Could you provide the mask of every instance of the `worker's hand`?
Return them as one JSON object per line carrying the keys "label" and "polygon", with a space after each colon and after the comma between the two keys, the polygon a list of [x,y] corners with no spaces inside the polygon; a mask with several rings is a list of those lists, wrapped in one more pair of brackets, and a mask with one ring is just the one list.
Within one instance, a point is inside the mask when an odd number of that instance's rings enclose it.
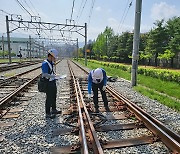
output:
{"label": "worker's hand", "polygon": [[106,90],[106,86],[103,86],[102,89],[104,92]]}
{"label": "worker's hand", "polygon": [[93,95],[89,94],[88,95],[88,100],[91,100],[91,96]]}

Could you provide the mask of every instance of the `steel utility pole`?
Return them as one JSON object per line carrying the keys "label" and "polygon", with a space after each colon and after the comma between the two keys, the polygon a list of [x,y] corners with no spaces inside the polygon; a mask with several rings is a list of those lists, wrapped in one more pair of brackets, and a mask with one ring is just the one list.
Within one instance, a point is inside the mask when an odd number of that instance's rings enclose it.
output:
{"label": "steel utility pole", "polygon": [[78,60],[78,56],[79,58],[78,51],[78,47],[79,49],[78,44],[78,37],[77,40],[77,45],[76,43],[77,47],[77,62]]}
{"label": "steel utility pole", "polygon": [[31,62],[31,57],[32,59],[31,54],[31,36],[29,34],[29,46],[30,56],[30,60]]}
{"label": "steel utility pole", "polygon": [[108,48],[107,37],[107,33],[106,36],[106,57],[108,52]]}
{"label": "steel utility pole", "polygon": [[43,59],[45,57],[44,52],[45,51],[44,42],[42,41],[43,53]]}
{"label": "steel utility pole", "polygon": [[29,58],[29,54],[28,45],[28,40],[27,43],[27,51],[26,49],[27,53],[27,57]]}
{"label": "steel utility pole", "polygon": [[[39,58],[41,58],[41,50],[40,47],[41,49],[40,45],[41,46],[39,42]],[[37,57],[38,59],[38,56]]]}
{"label": "steel utility pole", "polygon": [[8,47],[9,59],[9,63],[13,62],[11,60],[11,51],[10,42],[10,38],[9,25],[8,16],[6,16],[6,21],[7,35]]}
{"label": "steel utility pole", "polygon": [[85,23],[85,66],[87,66],[87,50],[86,52],[87,48],[87,23]]}
{"label": "steel utility pole", "polygon": [[131,82],[132,86],[136,86],[137,82],[137,71],[138,67],[139,51],[139,46],[140,34],[140,30],[141,16],[142,0],[136,0],[135,16],[134,32],[133,45],[132,61],[131,79]]}
{"label": "steel utility pole", "polygon": [[5,58],[4,49],[4,36],[2,34],[2,46],[3,56],[3,60]]}

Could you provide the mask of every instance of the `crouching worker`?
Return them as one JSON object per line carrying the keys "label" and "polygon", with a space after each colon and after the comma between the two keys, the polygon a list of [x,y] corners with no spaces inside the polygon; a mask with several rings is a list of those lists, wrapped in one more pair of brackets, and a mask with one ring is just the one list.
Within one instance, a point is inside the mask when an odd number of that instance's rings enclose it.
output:
{"label": "crouching worker", "polygon": [[47,79],[47,84],[46,95],[45,110],[46,114],[46,118],[55,118],[56,113],[57,114],[60,114],[61,112],[56,109],[56,98],[57,92],[56,81],[55,79],[56,75],[55,75],[53,67],[54,65],[57,54],[57,50],[56,49],[52,49],[48,51],[48,56],[47,60],[44,60],[42,64],[42,77]]}
{"label": "crouching worker", "polygon": [[100,90],[106,111],[109,111],[108,103],[106,94],[105,89],[106,91],[107,78],[105,70],[101,68],[96,68],[98,69],[93,70],[89,73],[88,80],[88,99],[91,99],[91,88],[93,92],[93,100],[95,108],[95,112],[99,112],[98,99],[98,89]]}

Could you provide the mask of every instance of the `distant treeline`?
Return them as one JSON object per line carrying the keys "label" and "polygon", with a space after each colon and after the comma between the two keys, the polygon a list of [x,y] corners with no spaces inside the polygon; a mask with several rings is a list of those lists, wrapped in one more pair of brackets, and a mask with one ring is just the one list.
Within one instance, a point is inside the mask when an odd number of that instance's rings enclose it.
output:
{"label": "distant treeline", "polygon": [[[140,34],[139,57],[139,63],[145,65],[162,66],[164,67],[179,68],[180,54],[180,17],[173,17],[167,21],[161,20],[154,23],[155,26],[147,33]],[[93,41],[89,41],[87,48],[89,49],[88,56],[93,59],[97,59],[107,61],[119,62],[124,63],[131,63],[132,52],[133,48],[133,32],[127,32],[129,31],[124,32],[120,35],[114,33],[113,29],[107,26],[104,31],[98,35],[97,39]],[[84,54],[84,48],[79,50],[79,52]]]}

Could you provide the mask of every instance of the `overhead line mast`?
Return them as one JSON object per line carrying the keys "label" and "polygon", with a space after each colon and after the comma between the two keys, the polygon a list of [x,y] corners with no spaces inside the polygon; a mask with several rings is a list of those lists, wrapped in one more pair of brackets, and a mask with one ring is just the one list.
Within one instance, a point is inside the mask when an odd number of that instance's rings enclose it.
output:
{"label": "overhead line mast", "polygon": [[141,16],[142,0],[136,0],[135,16],[134,31],[133,46],[132,61],[131,79],[131,82],[132,86],[136,86],[137,82],[137,72],[138,66],[139,52],[139,48],[140,34],[140,30]]}

